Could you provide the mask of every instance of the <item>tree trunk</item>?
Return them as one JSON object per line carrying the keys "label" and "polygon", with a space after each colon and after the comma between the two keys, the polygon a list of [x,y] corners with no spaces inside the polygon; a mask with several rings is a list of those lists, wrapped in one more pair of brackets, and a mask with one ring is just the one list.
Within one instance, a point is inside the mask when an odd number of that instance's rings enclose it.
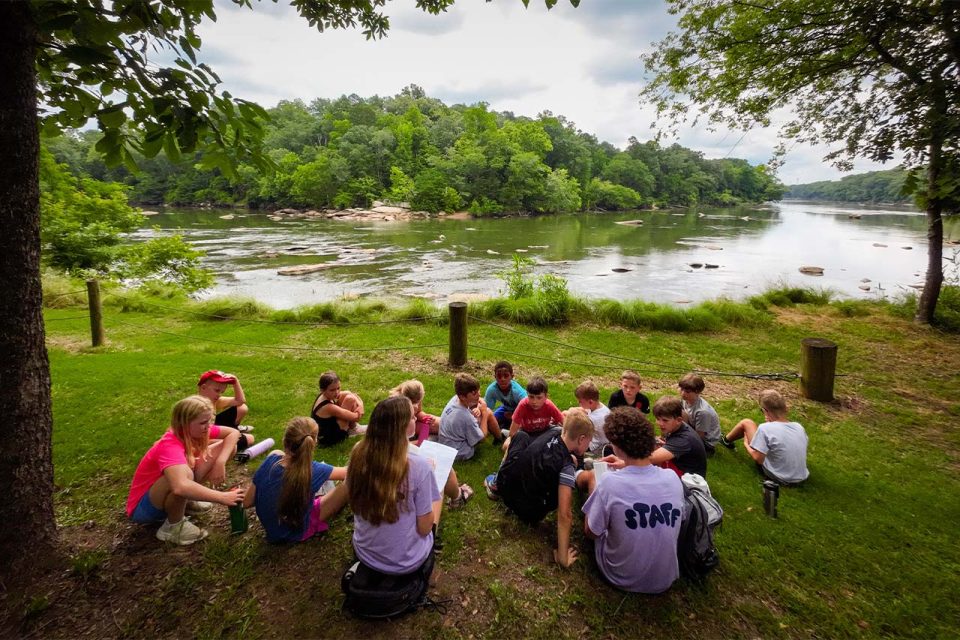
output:
{"label": "tree trunk", "polygon": [[[926,213],[928,225],[927,235],[928,241],[928,261],[924,287],[918,302],[915,321],[921,323],[932,324],[944,277],[942,261],[943,245],[943,225],[942,216],[943,204],[940,181],[944,166],[944,160],[942,152],[942,140],[936,134],[929,145],[929,158],[926,201]],[[934,124],[940,121],[934,119]]]}
{"label": "tree trunk", "polygon": [[38,170],[39,150],[35,66],[35,26],[28,2],[0,2],[0,125],[0,280],[5,288],[0,300],[0,395],[0,576],[14,576],[39,561],[50,558],[57,542],[53,506],[52,425],[49,364],[45,346],[40,273],[39,200]]}

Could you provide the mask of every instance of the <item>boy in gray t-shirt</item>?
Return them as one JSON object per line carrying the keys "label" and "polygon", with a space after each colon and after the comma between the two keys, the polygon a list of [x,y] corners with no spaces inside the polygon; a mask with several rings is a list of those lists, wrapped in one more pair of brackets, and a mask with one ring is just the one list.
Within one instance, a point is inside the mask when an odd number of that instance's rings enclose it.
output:
{"label": "boy in gray t-shirt", "polygon": [[746,450],[762,469],[764,475],[781,484],[796,484],[805,481],[809,475],[806,463],[808,438],[803,427],[799,423],[787,421],[787,406],[782,396],[776,390],[766,390],[760,393],[760,407],[766,421],[758,426],[755,422],[749,419],[743,419],[724,437],[719,441],[725,446],[733,450],[735,441],[740,438],[744,439]]}
{"label": "boy in gray t-shirt", "polygon": [[454,381],[455,395],[451,398],[442,412],[438,438],[439,443],[457,449],[456,461],[471,459],[475,452],[475,448],[488,434],[493,434],[495,441],[499,435],[499,427],[496,420],[479,395],[479,384],[473,376],[465,373],[458,373]]}
{"label": "boy in gray t-shirt", "polygon": [[687,373],[678,382],[678,388],[683,403],[684,421],[692,427],[702,439],[708,453],[712,454],[721,437],[720,421],[717,413],[711,405],[700,396],[706,386],[703,378],[697,374]]}

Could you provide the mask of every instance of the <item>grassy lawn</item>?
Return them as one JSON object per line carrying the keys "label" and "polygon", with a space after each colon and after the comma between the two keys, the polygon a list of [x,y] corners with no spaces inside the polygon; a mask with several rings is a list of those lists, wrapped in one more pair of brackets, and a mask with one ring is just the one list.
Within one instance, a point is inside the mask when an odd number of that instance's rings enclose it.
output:
{"label": "grassy lawn", "polygon": [[[778,520],[763,513],[760,480],[743,448],[719,451],[709,462],[708,481],[727,514],[717,537],[722,563],[703,585],[680,581],[664,596],[622,594],[601,581],[576,516],[573,541],[584,552],[571,570],[562,570],[549,560],[556,533],[553,516],[536,529],[525,526],[483,495],[482,478],[499,464],[499,452],[487,442],[457,472],[478,494],[463,510],[444,513],[435,599],[448,601],[446,615],[426,610],[386,624],[357,621],[340,612],[339,577],[351,557],[349,510],[334,519],[326,536],[297,546],[267,546],[255,518],[247,535],[231,537],[225,508],[206,518],[211,537],[193,548],[173,549],[155,541],[153,529],[127,524],[123,509],[131,475],[142,454],[164,432],[173,402],[194,391],[199,372],[215,367],[238,374],[247,394],[256,437],[280,439],[286,420],[309,412],[320,372],[334,368],[347,388],[361,393],[369,409],[400,381],[417,376],[426,386],[425,409],[438,414],[453,392],[443,321],[317,326],[235,320],[216,321],[160,309],[105,309],[108,346],[90,349],[87,323],[75,307],[46,311],[53,387],[57,518],[69,558],[68,571],[9,604],[14,633],[37,636],[326,637],[729,637],[738,638],[955,637],[960,619],[960,546],[955,543],[960,514],[960,399],[960,339],[892,316],[880,305],[859,307],[853,317],[834,304],[776,308],[770,324],[693,333],[607,328],[585,323],[550,329],[510,326],[520,331],[589,350],[581,351],[472,321],[468,370],[486,385],[496,359],[511,359],[522,382],[535,373],[549,380],[551,398],[563,409],[575,404],[573,388],[587,377],[596,381],[605,400],[628,365],[640,372],[650,399],[676,392],[676,379],[691,368],[736,373],[797,372],[802,337],[825,337],[840,344],[835,403],[822,404],[800,398],[797,383],[707,374],[704,396],[719,412],[725,430],[741,417],[757,417],[756,392],[771,386],[781,391],[810,436],[810,479],[802,488],[782,490]],[[344,465],[350,444],[317,451],[317,459]],[[257,462],[227,468],[235,481],[251,476]],[[413,346],[401,351],[329,351]]]}

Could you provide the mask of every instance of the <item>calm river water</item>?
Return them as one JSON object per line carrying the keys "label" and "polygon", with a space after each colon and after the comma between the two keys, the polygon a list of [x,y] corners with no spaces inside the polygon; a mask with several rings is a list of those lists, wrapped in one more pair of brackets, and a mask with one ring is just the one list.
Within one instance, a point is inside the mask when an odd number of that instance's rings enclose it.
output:
{"label": "calm river water", "polygon": [[[205,296],[248,296],[280,309],[358,295],[397,298],[419,296],[442,301],[455,294],[499,295],[504,285],[497,272],[509,267],[515,251],[536,261],[535,273],[552,273],[567,279],[571,292],[587,298],[640,299],[684,305],[723,296],[739,300],[779,285],[823,286],[851,298],[895,295],[922,281],[926,260],[925,216],[911,209],[785,202],[762,208],[720,209],[699,208],[688,211],[644,211],[625,214],[587,214],[489,219],[370,222],[315,220],[274,221],[262,213],[169,209],[149,218],[137,238],[180,231],[191,244],[206,252],[205,265],[216,273],[216,284]],[[337,261],[336,267],[301,276],[277,275],[278,268]],[[960,237],[960,221],[948,219],[947,239]],[[823,276],[801,275],[800,266],[822,266]],[[640,219],[644,224],[630,227],[616,222]],[[229,212],[235,216],[231,221],[219,218]]]}

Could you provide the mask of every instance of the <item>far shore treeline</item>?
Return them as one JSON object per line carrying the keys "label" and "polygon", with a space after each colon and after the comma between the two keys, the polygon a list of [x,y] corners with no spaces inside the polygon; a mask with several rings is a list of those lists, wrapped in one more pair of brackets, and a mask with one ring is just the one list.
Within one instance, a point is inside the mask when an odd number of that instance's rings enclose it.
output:
{"label": "far shore treeline", "polygon": [[838,202],[869,203],[895,203],[914,204],[915,198],[911,195],[904,194],[903,189],[908,173],[901,168],[845,176],[839,180],[824,181],[788,186],[784,199],[819,200]]}
{"label": "far shore treeline", "polygon": [[705,159],[701,153],[676,145],[664,147],[655,141],[641,142],[632,137],[623,151],[580,130],[565,117],[545,111],[533,119],[489,110],[485,103],[447,105],[412,84],[393,97],[342,96],[334,100],[283,101],[268,111],[271,119],[265,123],[264,149],[277,167],[273,174],[264,174],[247,164],[239,167],[239,180],[231,182],[216,168],[202,168],[200,153],[173,162],[164,157],[137,159],[142,171],[133,174],[126,167],[108,168],[94,148],[100,134],[96,131],[75,132],[46,141],[47,148],[77,176],[128,185],[130,202],[147,205],[331,208],[364,207],[376,200],[410,203],[413,208],[430,212],[464,210],[480,215],[515,213],[551,213],[588,210],[620,210],[655,207],[757,203],[780,198],[785,189],[765,165],[752,166],[743,159]]}

